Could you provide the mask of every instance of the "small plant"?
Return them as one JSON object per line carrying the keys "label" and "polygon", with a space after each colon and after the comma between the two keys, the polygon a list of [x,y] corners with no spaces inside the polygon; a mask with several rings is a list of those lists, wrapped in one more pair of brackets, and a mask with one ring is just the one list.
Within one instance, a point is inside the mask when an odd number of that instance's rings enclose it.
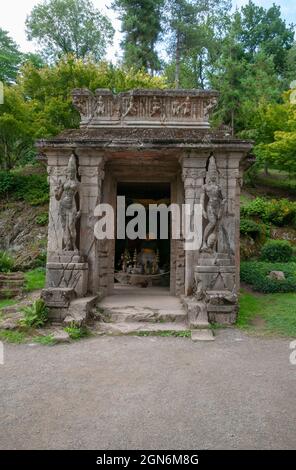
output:
{"label": "small plant", "polygon": [[253,239],[261,233],[261,226],[256,222],[250,219],[246,219],[242,218],[240,222],[240,233],[244,235],[250,235]]}
{"label": "small plant", "polygon": [[36,217],[36,219],[35,219],[37,224],[41,226],[44,226],[48,224],[48,214],[49,213],[45,212],[41,214]]}
{"label": "small plant", "polygon": [[6,252],[4,251],[0,251],[0,272],[5,273],[11,272],[13,270],[14,266],[14,261],[12,257]]}
{"label": "small plant", "polygon": [[15,343],[19,344],[24,342],[26,340],[26,336],[24,332],[15,331],[7,330],[0,330],[0,340],[6,341],[11,343]]}
{"label": "small plant", "polygon": [[76,340],[80,339],[89,335],[89,333],[88,329],[84,326],[78,326],[73,322],[71,325],[63,329],[69,334],[69,335],[71,339]]}
{"label": "small plant", "polygon": [[43,336],[39,336],[34,339],[34,342],[40,344],[44,345],[48,345],[48,346],[56,344],[56,342],[53,337],[52,335],[47,335]]}
{"label": "small plant", "polygon": [[293,255],[293,251],[292,247],[288,241],[284,240],[268,240],[264,245],[261,251],[261,258],[263,261],[276,262],[286,262],[290,261]]}
{"label": "small plant", "polygon": [[38,299],[33,302],[31,306],[25,307],[23,308],[24,318],[19,321],[22,326],[33,327],[37,327],[35,328],[41,327],[45,324],[48,319],[48,310],[43,300],[42,299]]}

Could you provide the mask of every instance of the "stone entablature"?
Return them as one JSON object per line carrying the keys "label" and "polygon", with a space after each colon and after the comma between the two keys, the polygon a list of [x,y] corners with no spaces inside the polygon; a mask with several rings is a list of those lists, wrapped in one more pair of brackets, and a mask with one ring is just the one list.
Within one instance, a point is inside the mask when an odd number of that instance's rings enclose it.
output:
{"label": "stone entablature", "polygon": [[109,90],[105,89],[98,89],[93,93],[87,89],[76,89],[72,91],[73,104],[80,114],[81,118],[81,127],[102,127],[106,126],[121,127],[127,126],[140,127],[157,127],[161,126],[172,127],[179,127],[210,128],[209,120],[211,113],[216,106],[218,93],[214,91],[196,90],[135,90],[128,92],[123,92],[116,95]]}

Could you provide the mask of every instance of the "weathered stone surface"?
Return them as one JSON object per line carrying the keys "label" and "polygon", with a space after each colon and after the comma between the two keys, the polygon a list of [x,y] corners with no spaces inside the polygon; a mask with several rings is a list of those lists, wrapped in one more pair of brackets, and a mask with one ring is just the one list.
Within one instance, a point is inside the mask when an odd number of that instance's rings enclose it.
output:
{"label": "weathered stone surface", "polygon": [[191,332],[191,338],[193,342],[204,341],[214,341],[214,339],[215,339],[212,331],[208,329],[196,329]]}
{"label": "weathered stone surface", "polygon": [[55,343],[69,343],[71,340],[69,335],[66,331],[62,330],[58,330],[54,332],[53,331],[52,338]]}
{"label": "weathered stone surface", "polygon": [[76,89],[72,91],[73,100],[73,104],[79,112],[81,117],[81,127],[118,126],[129,126],[140,127],[149,125],[150,127],[161,126],[169,126],[209,128],[209,118],[211,113],[216,106],[218,93],[214,91],[196,90],[135,90],[128,92],[123,92],[114,96],[110,90],[102,89],[96,90],[95,94],[86,89]]}
{"label": "weathered stone surface", "polygon": [[[115,240],[97,240],[94,235],[94,228],[98,219],[96,208],[100,202],[111,204],[115,209],[118,182],[161,182],[170,185],[171,202],[180,206],[185,203],[191,206],[202,203],[204,218],[200,215],[198,224],[202,232],[197,234],[200,245],[185,251],[184,234],[177,240],[170,240],[170,292],[179,296],[196,297],[196,303],[191,305],[189,323],[196,326],[203,315],[202,322],[215,321],[230,323],[234,322],[237,314],[237,292],[239,288],[239,198],[243,170],[252,146],[251,142],[235,139],[229,129],[210,130],[209,117],[217,102],[216,92],[189,90],[136,90],[115,95],[108,90],[97,90],[94,94],[88,90],[73,90],[73,102],[81,116],[81,129],[63,131],[59,136],[37,143],[47,159],[50,188],[49,230],[47,276],[47,289],[64,288],[73,288],[78,298],[89,294],[105,296],[111,293],[114,285]],[[134,312],[117,309],[110,312],[114,319],[137,320],[154,322],[160,319],[169,320],[170,311],[162,315],[144,310]],[[72,301],[68,306],[52,307],[50,315],[57,321],[71,322]],[[59,195],[66,197],[63,211],[59,203]],[[176,227],[176,220],[172,218],[172,233]],[[79,323],[83,318],[78,311],[76,318]],[[74,160],[77,167],[74,173],[72,164]]]}
{"label": "weathered stone surface", "polygon": [[45,303],[47,307],[54,307],[58,308],[63,307],[67,308],[72,300],[75,298],[75,292],[73,288],[63,287],[53,287],[47,288],[42,290],[41,296]]}
{"label": "weathered stone surface", "polygon": [[280,271],[271,271],[268,276],[270,279],[274,280],[281,281],[286,279],[284,272]]}

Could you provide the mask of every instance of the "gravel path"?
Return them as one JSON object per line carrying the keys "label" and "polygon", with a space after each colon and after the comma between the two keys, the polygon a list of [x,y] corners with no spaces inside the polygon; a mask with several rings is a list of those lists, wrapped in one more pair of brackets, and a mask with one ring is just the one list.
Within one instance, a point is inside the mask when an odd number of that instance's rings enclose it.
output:
{"label": "gravel path", "polygon": [[296,399],[296,367],[289,363],[289,339],[265,339],[248,336],[234,329],[219,331],[215,342],[196,343],[184,338],[140,337],[99,337],[83,340],[72,344],[49,347],[38,345],[5,345],[5,365],[0,366],[0,449],[7,449],[199,449],[259,449],[296,448]]}

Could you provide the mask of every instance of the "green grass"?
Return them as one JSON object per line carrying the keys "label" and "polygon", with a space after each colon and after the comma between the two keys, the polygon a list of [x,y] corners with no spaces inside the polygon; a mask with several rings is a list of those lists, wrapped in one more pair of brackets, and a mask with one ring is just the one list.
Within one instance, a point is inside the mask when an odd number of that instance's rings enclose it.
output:
{"label": "green grass", "polygon": [[[240,306],[238,318],[236,325],[240,328],[253,332],[260,332],[263,334],[272,334],[290,337],[296,337],[296,293],[278,293],[263,295],[259,296],[248,292],[242,291],[240,298]],[[252,323],[257,317],[263,320],[262,325],[258,328]]]}
{"label": "green grass", "polygon": [[16,304],[17,302],[16,300],[12,299],[0,299],[0,310],[5,307],[11,306]]}
{"label": "green grass", "polygon": [[150,336],[171,337],[191,337],[191,332],[190,330],[180,331],[174,331],[169,330],[165,331],[141,331],[133,333],[130,334],[133,336],[145,336],[143,337]]}
{"label": "green grass", "polygon": [[11,343],[15,343],[19,344],[25,342],[26,340],[26,334],[23,332],[7,330],[0,330],[0,340],[2,340]]}
{"label": "green grass", "polygon": [[25,290],[28,292],[41,289],[44,288],[45,284],[45,277],[46,273],[44,268],[36,268],[36,269],[29,271],[25,273]]}
{"label": "green grass", "polygon": [[76,340],[78,340],[84,337],[86,337],[90,335],[90,331],[84,326],[79,327],[74,325],[69,326],[63,329],[69,334],[69,335],[71,339]]}
{"label": "green grass", "polygon": [[52,335],[48,335],[44,336],[39,336],[34,339],[34,342],[40,344],[50,346],[56,344],[56,341],[54,340]]}

